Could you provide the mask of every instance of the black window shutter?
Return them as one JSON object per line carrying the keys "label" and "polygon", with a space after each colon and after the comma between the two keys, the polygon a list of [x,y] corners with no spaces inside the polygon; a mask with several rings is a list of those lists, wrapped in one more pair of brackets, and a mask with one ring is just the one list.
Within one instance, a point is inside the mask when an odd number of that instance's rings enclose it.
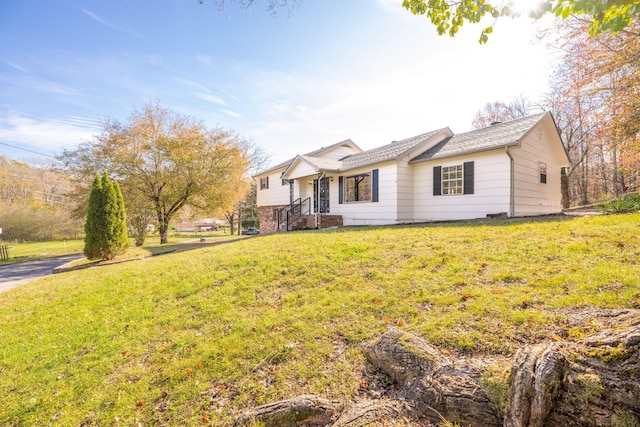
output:
{"label": "black window shutter", "polygon": [[379,200],[378,179],[378,169],[374,169],[372,172],[372,202],[378,202]]}
{"label": "black window shutter", "polygon": [[270,188],[269,187],[269,178],[267,175],[266,180],[266,189]]}
{"label": "black window shutter", "polygon": [[433,194],[434,196],[443,194],[441,192],[441,166],[437,166],[433,168]]}
{"label": "black window shutter", "polygon": [[463,165],[464,187],[464,194],[474,194],[474,162],[472,161],[470,162],[465,162]]}
{"label": "black window shutter", "polygon": [[338,181],[339,188],[338,189],[339,200],[339,204],[343,204],[343,176],[339,176]]}

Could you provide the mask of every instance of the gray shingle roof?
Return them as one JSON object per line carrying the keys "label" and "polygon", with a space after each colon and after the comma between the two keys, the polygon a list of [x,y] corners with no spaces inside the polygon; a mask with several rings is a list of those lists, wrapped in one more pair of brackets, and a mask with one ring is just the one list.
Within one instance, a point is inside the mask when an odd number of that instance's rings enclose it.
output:
{"label": "gray shingle roof", "polygon": [[342,165],[340,170],[347,170],[395,159],[423,143],[435,135],[446,130],[448,128],[442,128],[410,138],[392,143],[360,153],[354,154],[341,159]]}
{"label": "gray shingle roof", "polygon": [[493,149],[511,145],[517,145],[522,138],[540,121],[549,113],[546,112],[507,122],[496,124],[485,128],[455,135],[442,141],[423,153],[411,160],[411,162],[455,156],[456,155]]}
{"label": "gray shingle roof", "polygon": [[329,170],[338,171],[342,166],[342,162],[338,160],[328,159],[315,157],[306,155],[299,156],[299,157],[311,164],[315,166],[318,170],[326,170],[331,171]]}
{"label": "gray shingle roof", "polygon": [[[345,140],[307,153],[303,155],[313,157],[318,155],[335,147],[345,144],[349,144],[361,150],[354,142],[349,139]],[[268,168],[257,173],[254,177],[260,175],[280,169],[288,166],[294,161],[296,157],[287,160],[274,166]]]}
{"label": "gray shingle roof", "polygon": [[[517,144],[534,126],[550,113],[545,112],[524,118],[497,124],[485,128],[456,135],[446,138],[427,150],[423,153],[413,158],[411,162],[448,157],[462,154],[488,150]],[[448,128],[443,128],[400,141],[395,141],[384,146],[347,156],[339,160],[326,159],[318,156],[326,151],[341,144],[350,143],[357,147],[351,140],[346,140],[288,160],[278,165],[261,172],[258,175],[290,166],[295,159],[299,158],[311,164],[319,170],[334,171],[340,172],[396,159],[419,146],[438,134],[448,130]]]}

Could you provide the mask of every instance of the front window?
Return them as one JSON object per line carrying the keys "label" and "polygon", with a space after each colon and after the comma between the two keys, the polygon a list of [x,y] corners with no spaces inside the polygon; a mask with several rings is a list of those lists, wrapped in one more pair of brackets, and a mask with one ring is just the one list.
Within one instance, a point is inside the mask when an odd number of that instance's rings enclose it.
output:
{"label": "front window", "polygon": [[457,165],[456,166],[442,167],[442,195],[452,195],[463,194],[463,165]]}
{"label": "front window", "polygon": [[372,201],[372,196],[371,173],[366,173],[353,176],[349,176],[344,178],[344,192],[345,196],[344,198],[345,202],[353,202]]}

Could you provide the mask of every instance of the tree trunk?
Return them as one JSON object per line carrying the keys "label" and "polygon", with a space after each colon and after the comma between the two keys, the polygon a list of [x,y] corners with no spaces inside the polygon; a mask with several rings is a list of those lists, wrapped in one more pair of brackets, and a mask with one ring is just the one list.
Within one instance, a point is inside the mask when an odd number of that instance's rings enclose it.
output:
{"label": "tree trunk", "polygon": [[[396,392],[383,399],[374,399],[358,402],[345,409],[336,404],[314,396],[301,396],[299,404],[295,399],[261,407],[237,417],[235,426],[246,426],[257,420],[267,426],[311,426],[358,427],[380,422],[411,420],[411,425],[424,425],[425,421],[436,423],[446,420],[464,425],[495,427],[591,426],[640,427],[640,310],[611,310],[592,320],[605,327],[605,331],[581,340],[569,342],[546,342],[521,348],[512,360],[484,357],[450,359],[419,337],[392,328],[365,349],[371,365],[387,374],[398,387]],[[301,418],[300,413],[310,413],[315,415]],[[334,414],[331,422],[327,421],[328,414]]]}
{"label": "tree trunk", "polygon": [[226,211],[225,216],[229,224],[229,227],[230,235],[234,235],[235,214],[235,211],[231,211],[233,212],[227,212]]}
{"label": "tree trunk", "polygon": [[562,204],[564,210],[570,208],[570,196],[569,177],[566,168],[561,168],[561,190]]}
{"label": "tree trunk", "polygon": [[168,234],[169,224],[167,223],[161,223],[159,224],[160,244],[164,244],[168,243]]}

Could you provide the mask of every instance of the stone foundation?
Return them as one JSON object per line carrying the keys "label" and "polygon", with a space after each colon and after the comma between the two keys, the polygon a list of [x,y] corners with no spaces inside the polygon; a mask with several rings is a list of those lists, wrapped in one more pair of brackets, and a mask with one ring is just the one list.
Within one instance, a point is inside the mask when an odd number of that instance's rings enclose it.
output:
{"label": "stone foundation", "polygon": [[276,206],[263,206],[259,207],[260,225],[260,230],[261,234],[272,233],[278,231],[286,231],[285,229],[286,225],[283,223],[280,230],[277,229],[277,224],[276,220],[274,216],[274,210],[283,208],[288,205],[280,205]]}
{"label": "stone foundation", "polygon": [[324,229],[322,228],[337,227],[343,227],[343,217],[340,215],[319,215],[319,228]]}
{"label": "stone foundation", "polygon": [[[283,208],[288,205],[281,205],[279,206],[265,206],[259,207],[260,221],[260,230],[261,234],[273,233],[279,231],[283,232],[286,231],[286,219],[282,220],[281,228],[278,231],[277,222],[274,216],[274,210]],[[319,224],[318,228],[341,227],[343,226],[343,219],[341,215],[319,215],[318,218]],[[306,224],[302,227],[309,229],[316,228],[314,215],[305,215]]]}

